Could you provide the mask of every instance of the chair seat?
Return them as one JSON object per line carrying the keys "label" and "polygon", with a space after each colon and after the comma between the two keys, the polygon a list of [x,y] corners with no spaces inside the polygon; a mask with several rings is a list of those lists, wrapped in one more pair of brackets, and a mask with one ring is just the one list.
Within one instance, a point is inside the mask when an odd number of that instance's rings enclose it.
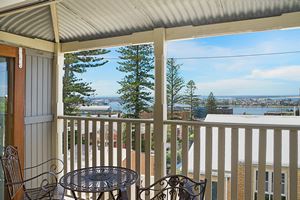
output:
{"label": "chair seat", "polygon": [[[39,187],[40,188],[36,188],[26,189],[27,196],[25,195],[26,196],[25,199],[31,200],[48,199],[49,199],[50,196],[53,196],[54,193],[57,188],[57,184],[50,184],[45,187],[47,190],[48,191],[43,190]],[[49,192],[50,191],[52,192]]]}
{"label": "chair seat", "polygon": [[[188,200],[203,200],[206,186],[206,179],[202,181],[198,182],[193,180],[188,177],[181,175],[170,175],[162,178],[158,180],[150,186],[143,188],[137,187],[137,199],[142,200],[147,198],[153,200],[171,199]],[[154,189],[157,185],[158,189]]]}

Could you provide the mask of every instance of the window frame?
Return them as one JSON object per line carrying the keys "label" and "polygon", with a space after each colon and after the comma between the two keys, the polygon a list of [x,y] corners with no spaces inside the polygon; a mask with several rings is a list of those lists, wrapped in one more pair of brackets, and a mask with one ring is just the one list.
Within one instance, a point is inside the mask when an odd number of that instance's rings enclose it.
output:
{"label": "window frame", "polygon": [[[269,195],[269,200],[273,199],[270,197],[274,195],[273,191],[274,185],[273,181],[274,175],[274,174],[273,170],[266,170],[265,173],[265,195]],[[288,184],[287,176],[287,172],[286,171],[282,171],[281,173],[281,177],[285,176],[284,177],[284,179],[281,179],[281,184],[285,185],[284,186],[283,188],[284,190],[282,193],[282,185],[281,188],[281,197],[285,197],[286,200],[288,200],[287,190],[288,190],[287,184]],[[255,174],[254,180],[254,184],[255,184],[253,188],[254,188],[254,192],[253,199],[255,199],[255,192],[257,195],[258,191],[258,170],[256,167],[255,171],[254,176]],[[266,187],[267,186],[269,187]]]}

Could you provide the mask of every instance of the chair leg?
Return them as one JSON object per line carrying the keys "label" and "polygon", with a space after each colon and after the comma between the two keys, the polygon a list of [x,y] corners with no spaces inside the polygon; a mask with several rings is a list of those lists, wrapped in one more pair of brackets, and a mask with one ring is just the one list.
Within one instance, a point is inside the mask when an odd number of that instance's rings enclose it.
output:
{"label": "chair leg", "polygon": [[64,188],[63,191],[62,195],[61,200],[64,200],[65,190]]}

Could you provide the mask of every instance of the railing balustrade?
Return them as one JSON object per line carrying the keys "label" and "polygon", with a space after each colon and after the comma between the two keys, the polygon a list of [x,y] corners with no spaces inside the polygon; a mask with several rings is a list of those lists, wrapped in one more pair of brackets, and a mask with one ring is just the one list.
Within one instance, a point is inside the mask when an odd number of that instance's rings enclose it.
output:
{"label": "railing balustrade", "polygon": [[[283,136],[288,138],[289,147],[288,154],[289,165],[284,167],[288,168],[287,199],[297,199],[298,185],[298,137],[300,126],[264,124],[228,123],[167,120],[163,122],[167,128],[167,148],[164,155],[168,157],[166,173],[171,174],[179,173],[190,176],[197,180],[207,178],[206,199],[212,199],[212,183],[217,181],[217,196],[218,200],[230,199],[235,200],[240,199],[253,200],[255,191],[257,199],[265,199],[265,175],[267,168],[271,167],[274,173],[273,194],[273,200],[281,200],[282,190],[282,150],[287,147],[282,145]],[[63,144],[65,172],[79,168],[100,165],[108,165],[121,166],[133,169],[140,174],[139,184],[147,186],[154,182],[154,173],[160,166],[154,165],[155,149],[153,149],[153,119],[130,119],[90,117],[60,116],[64,123]],[[266,156],[269,145],[273,146],[272,150],[273,158],[273,163],[270,167],[266,161]],[[244,175],[243,179],[239,178],[241,168]],[[258,172],[258,180],[255,179],[255,168]],[[273,138],[273,143],[266,141],[269,137]],[[134,196],[134,192],[129,192],[129,195]]]}

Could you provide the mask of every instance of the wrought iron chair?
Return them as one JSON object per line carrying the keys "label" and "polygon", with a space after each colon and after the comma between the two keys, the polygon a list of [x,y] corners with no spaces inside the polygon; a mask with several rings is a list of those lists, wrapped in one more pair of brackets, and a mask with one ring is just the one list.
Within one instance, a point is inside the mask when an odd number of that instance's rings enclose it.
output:
{"label": "wrought iron chair", "polygon": [[[7,187],[9,198],[13,199],[20,190],[23,190],[24,192],[25,199],[32,200],[36,200],[48,198],[48,199],[52,199],[55,194],[57,190],[57,175],[63,171],[63,161],[56,159],[51,159],[36,166],[24,169],[24,172],[31,169],[46,168],[47,170],[31,178],[27,179],[23,179],[23,172],[21,168],[17,149],[12,146],[8,146],[4,149],[3,156],[0,157],[3,169],[5,181],[5,186]],[[27,188],[26,185],[31,183],[34,181],[40,187],[31,188]]]}
{"label": "wrought iron chair", "polygon": [[184,200],[203,200],[206,186],[206,179],[202,181],[198,182],[194,181],[186,176],[180,175],[172,175],[161,178],[153,184],[148,187],[144,188],[137,187],[137,200],[141,200],[147,197],[151,200],[159,200],[166,199],[177,200],[175,199]]}

